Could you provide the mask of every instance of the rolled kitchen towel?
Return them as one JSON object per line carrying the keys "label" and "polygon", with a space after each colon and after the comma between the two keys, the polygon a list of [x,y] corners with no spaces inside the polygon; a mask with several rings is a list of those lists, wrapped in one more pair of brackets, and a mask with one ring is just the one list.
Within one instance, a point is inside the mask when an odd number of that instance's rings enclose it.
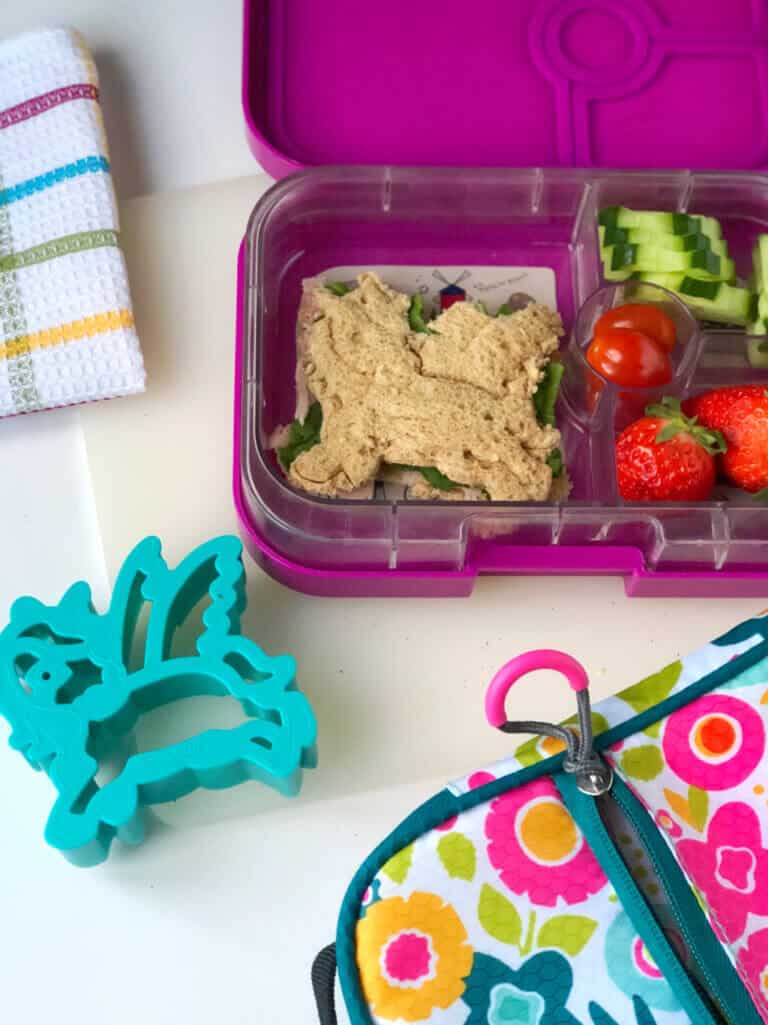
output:
{"label": "rolled kitchen towel", "polygon": [[99,100],[97,72],[91,56],[77,31],[51,28],[0,42],[0,417],[144,391],[145,372],[133,317],[126,267],[119,240],[117,211]]}

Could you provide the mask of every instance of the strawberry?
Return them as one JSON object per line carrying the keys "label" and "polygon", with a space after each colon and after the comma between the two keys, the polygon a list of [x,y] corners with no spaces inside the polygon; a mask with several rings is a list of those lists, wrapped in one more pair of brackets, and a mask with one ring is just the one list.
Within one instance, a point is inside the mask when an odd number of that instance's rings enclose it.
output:
{"label": "strawberry", "polygon": [[719,462],[722,472],[735,485],[751,492],[757,492],[768,488],[768,391],[765,387],[756,385],[726,387],[714,390],[686,401],[684,407],[687,413],[698,418],[701,423],[709,428],[721,431],[729,447]]}
{"label": "strawberry", "polygon": [[645,417],[630,424],[619,436],[616,443],[616,461],[619,491],[626,501],[704,501],[710,497],[716,478],[715,454],[725,451],[725,442],[720,432],[701,427],[695,419],[685,416],[678,399],[666,398],[660,404],[648,406]]}

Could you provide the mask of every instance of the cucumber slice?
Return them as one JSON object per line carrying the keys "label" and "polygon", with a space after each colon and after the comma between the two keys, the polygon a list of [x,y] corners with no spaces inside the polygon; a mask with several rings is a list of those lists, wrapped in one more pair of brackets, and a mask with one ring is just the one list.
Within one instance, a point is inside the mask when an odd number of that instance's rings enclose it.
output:
{"label": "cucumber slice", "polygon": [[628,270],[613,270],[604,259],[603,262],[603,276],[607,282],[620,282],[625,281],[633,277],[637,276],[637,273],[630,269]]}
{"label": "cucumber slice", "polygon": [[[748,340],[747,345],[747,358],[749,363],[753,368],[762,369],[768,368],[768,341],[759,337],[753,337]],[[768,335],[768,325],[764,325],[764,330],[760,333]],[[752,334],[757,334],[758,332],[752,331],[751,327],[747,330]]]}
{"label": "cucumber slice", "polygon": [[631,244],[643,244],[674,251],[711,250],[723,257],[728,257],[728,248],[725,239],[713,239],[706,235],[698,233],[683,235],[675,235],[671,233],[655,233],[643,229],[625,228],[607,228],[601,225],[599,231],[601,249],[616,245]]}
{"label": "cucumber slice", "polygon": [[768,368],[768,345],[764,339],[768,332],[768,234],[760,234],[757,239],[753,249],[753,273],[750,279],[758,290],[755,316],[746,326],[747,335],[764,337],[751,337],[747,343],[747,358],[751,366],[762,369]]}
{"label": "cucumber slice", "polygon": [[756,314],[754,320],[747,325],[746,330],[749,335],[764,335],[768,334],[768,293],[759,293],[757,299]]}
{"label": "cucumber slice", "polygon": [[721,281],[701,279],[684,274],[649,272],[643,272],[639,275],[641,280],[661,286],[678,295],[686,304],[697,319],[742,326],[755,320],[757,308],[756,295],[747,289],[731,285]]}
{"label": "cucumber slice", "polygon": [[699,228],[699,219],[689,215],[671,212],[636,210],[620,206],[604,208],[598,215],[598,223],[604,227],[639,228],[656,233],[689,234],[697,232]]}
{"label": "cucumber slice", "polygon": [[700,231],[709,237],[714,240],[723,238],[722,229],[719,221],[713,217],[698,215],[693,215],[700,221]]}
{"label": "cucumber slice", "polygon": [[761,234],[758,237],[753,249],[753,269],[755,286],[760,293],[768,293],[768,234]]}
{"label": "cucumber slice", "polygon": [[732,260],[722,257],[717,253],[707,249],[697,249],[689,251],[678,251],[663,249],[654,245],[634,244],[624,244],[607,247],[602,253],[605,267],[612,271],[626,271],[689,272],[696,276],[724,280],[730,279],[735,273],[735,266]]}
{"label": "cucumber slice", "polygon": [[717,219],[711,217],[671,212],[636,210],[620,206],[606,207],[598,213],[598,224],[607,228],[641,229],[649,232],[682,235],[698,233],[707,235],[714,240],[722,238],[722,229]]}

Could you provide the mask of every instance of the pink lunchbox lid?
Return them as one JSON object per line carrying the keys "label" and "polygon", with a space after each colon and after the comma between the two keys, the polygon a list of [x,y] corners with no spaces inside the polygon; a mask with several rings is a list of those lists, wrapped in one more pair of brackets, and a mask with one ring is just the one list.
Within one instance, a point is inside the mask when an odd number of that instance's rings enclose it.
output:
{"label": "pink lunchbox lid", "polygon": [[747,0],[487,0],[475,5],[456,0],[428,3],[394,0],[382,5],[351,0],[244,0],[243,105],[249,141],[257,160],[276,178],[303,167],[326,164],[369,164],[465,166],[687,167],[748,170],[768,166],[768,5]]}

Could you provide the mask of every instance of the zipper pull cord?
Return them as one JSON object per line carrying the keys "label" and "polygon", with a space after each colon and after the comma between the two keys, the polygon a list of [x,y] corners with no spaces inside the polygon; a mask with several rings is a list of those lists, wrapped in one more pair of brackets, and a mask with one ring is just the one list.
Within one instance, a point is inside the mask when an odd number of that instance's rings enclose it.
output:
{"label": "zipper pull cord", "polygon": [[[487,689],[485,703],[486,717],[491,725],[506,733],[537,734],[559,740],[565,744],[566,752],[563,764],[564,771],[574,774],[578,790],[591,796],[598,796],[607,792],[613,783],[613,772],[594,750],[588,675],[582,665],[568,654],[552,649],[537,649],[523,654],[509,661],[495,674]],[[507,720],[504,702],[510,689],[523,675],[542,669],[554,670],[565,676],[576,695],[579,731],[552,723],[532,720]]]}

